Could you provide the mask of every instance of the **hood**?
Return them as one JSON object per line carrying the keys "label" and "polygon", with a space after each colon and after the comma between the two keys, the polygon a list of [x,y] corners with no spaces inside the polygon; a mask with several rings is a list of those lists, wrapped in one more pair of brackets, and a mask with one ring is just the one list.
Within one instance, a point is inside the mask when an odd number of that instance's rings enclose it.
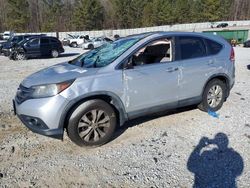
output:
{"label": "hood", "polygon": [[95,74],[98,70],[94,68],[84,68],[69,64],[70,63],[63,63],[61,64],[55,65],[42,70],[35,73],[29,76],[23,80],[21,84],[25,87],[29,88],[29,87],[38,85],[49,84],[58,83],[74,79],[81,77]]}
{"label": "hood", "polygon": [[1,47],[7,43],[8,42],[0,42],[0,45]]}
{"label": "hood", "polygon": [[9,42],[8,43],[4,43],[2,46],[3,48],[8,49],[12,48],[15,43]]}

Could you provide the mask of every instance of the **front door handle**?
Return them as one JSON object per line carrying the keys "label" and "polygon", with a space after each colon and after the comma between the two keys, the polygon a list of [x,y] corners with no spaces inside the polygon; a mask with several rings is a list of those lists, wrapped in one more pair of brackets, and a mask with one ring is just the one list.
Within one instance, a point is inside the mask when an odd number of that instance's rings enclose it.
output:
{"label": "front door handle", "polygon": [[177,67],[175,68],[171,67],[167,69],[167,72],[171,72],[169,73],[177,71],[180,69]]}

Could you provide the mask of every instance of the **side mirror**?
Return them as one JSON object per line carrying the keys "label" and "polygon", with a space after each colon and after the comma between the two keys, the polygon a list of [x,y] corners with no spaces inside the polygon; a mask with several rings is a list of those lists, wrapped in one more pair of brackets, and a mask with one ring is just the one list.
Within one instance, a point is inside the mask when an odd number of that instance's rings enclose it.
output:
{"label": "side mirror", "polygon": [[128,61],[123,64],[123,68],[124,70],[129,69],[133,69],[134,68],[133,63],[133,56],[131,57],[127,60]]}

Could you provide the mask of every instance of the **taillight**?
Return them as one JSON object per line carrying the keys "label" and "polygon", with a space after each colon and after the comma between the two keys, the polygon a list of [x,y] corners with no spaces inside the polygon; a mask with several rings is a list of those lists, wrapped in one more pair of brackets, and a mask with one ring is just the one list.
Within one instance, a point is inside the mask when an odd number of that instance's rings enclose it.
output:
{"label": "taillight", "polygon": [[231,49],[230,60],[233,62],[235,62],[235,54],[233,46]]}

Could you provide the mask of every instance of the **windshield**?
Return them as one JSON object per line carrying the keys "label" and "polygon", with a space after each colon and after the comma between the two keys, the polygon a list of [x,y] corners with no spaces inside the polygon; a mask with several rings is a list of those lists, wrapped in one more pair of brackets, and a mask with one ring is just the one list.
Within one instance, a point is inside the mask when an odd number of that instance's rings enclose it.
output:
{"label": "windshield", "polygon": [[7,41],[9,43],[10,41],[11,43],[14,38],[14,36],[10,37]]}
{"label": "windshield", "polygon": [[28,41],[33,38],[36,38],[34,37],[29,37],[27,38],[26,38],[18,42],[18,45],[22,45]]}
{"label": "windshield", "polygon": [[141,39],[142,38],[141,34],[140,36],[137,36],[126,38],[121,39],[116,41],[112,43],[107,43],[100,47],[96,49],[90,51],[69,62],[69,63],[74,65],[88,68],[95,67],[103,67],[108,65],[111,63],[122,54]]}
{"label": "windshield", "polygon": [[13,37],[12,37],[10,41],[14,43],[16,43],[21,42],[19,41],[23,38],[20,36],[15,36]]}

